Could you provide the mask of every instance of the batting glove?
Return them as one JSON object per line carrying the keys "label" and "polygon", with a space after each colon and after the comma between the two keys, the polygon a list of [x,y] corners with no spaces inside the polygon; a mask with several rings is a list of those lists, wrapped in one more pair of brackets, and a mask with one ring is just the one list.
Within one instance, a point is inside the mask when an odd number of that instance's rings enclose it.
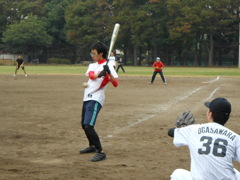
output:
{"label": "batting glove", "polygon": [[107,71],[103,70],[98,74],[98,78],[105,77],[106,76],[106,72]]}
{"label": "batting glove", "polygon": [[108,65],[104,65],[103,67],[105,72],[107,72],[109,75],[111,72]]}

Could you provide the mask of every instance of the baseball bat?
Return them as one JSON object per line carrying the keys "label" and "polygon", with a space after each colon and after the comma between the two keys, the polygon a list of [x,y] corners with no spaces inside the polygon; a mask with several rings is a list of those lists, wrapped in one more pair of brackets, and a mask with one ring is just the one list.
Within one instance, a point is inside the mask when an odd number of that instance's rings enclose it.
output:
{"label": "baseball bat", "polygon": [[[112,35],[110,44],[107,58],[107,63],[105,64],[108,64],[110,55],[112,50],[113,50],[114,45],[116,41],[120,27],[120,24],[116,23],[114,26],[113,32]],[[90,96],[95,92],[102,88],[103,87],[98,87],[100,88],[96,89],[88,94],[88,96]]]}
{"label": "baseball bat", "polygon": [[112,51],[117,38],[120,27],[120,24],[116,23],[114,27],[114,29],[112,35],[110,44],[107,58],[107,63],[108,65],[110,55]]}

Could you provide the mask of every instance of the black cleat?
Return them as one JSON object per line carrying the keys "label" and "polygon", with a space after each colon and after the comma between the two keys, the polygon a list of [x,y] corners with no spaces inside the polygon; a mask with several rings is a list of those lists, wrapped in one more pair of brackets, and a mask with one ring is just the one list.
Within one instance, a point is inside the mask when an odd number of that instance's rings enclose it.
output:
{"label": "black cleat", "polygon": [[80,154],[89,153],[95,153],[96,151],[95,147],[88,147],[84,149],[82,149],[78,152],[80,152]]}
{"label": "black cleat", "polygon": [[106,155],[103,151],[103,153],[97,153],[90,159],[89,160],[93,162],[102,161],[100,160],[105,160],[106,159]]}

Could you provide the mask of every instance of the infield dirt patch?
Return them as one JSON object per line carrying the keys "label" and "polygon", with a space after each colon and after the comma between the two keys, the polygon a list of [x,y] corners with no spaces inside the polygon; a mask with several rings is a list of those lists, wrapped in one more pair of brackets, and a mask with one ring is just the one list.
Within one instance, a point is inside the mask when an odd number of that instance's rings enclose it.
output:
{"label": "infield dirt patch", "polygon": [[[82,180],[93,179],[156,180],[167,180],[175,168],[183,168],[189,170],[190,162],[189,153],[186,147],[175,148],[171,139],[167,134],[168,129],[174,126],[176,118],[185,110],[190,110],[196,118],[196,124],[205,122],[207,108],[202,104],[207,100],[221,96],[226,98],[232,103],[232,115],[226,126],[239,134],[240,130],[239,122],[240,112],[240,95],[239,91],[240,79],[221,77],[215,81],[216,77],[170,77],[166,76],[168,85],[164,85],[158,75],[153,85],[148,84],[151,77],[144,76],[140,77],[119,75],[119,87],[115,88],[109,84],[106,93],[106,100],[97,120],[96,130],[100,136],[104,150],[107,154],[107,159],[103,161],[94,163],[87,160],[94,154],[79,154],[79,149],[87,147],[87,141],[85,135],[80,126],[83,91],[82,83],[88,79],[82,75],[30,75],[26,77],[20,73],[15,80],[11,75],[0,75],[0,116],[0,148],[0,180],[17,180]],[[235,168],[240,170],[240,164],[235,162]]]}

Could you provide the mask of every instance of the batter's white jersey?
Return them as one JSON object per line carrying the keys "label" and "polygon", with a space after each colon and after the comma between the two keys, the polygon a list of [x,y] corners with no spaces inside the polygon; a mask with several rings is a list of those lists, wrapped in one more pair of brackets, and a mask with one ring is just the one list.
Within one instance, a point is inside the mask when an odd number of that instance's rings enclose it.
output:
{"label": "batter's white jersey", "polygon": [[109,63],[108,64],[112,66],[116,66],[116,64],[115,60],[116,60],[115,56],[110,56],[109,59]]}
{"label": "batter's white jersey", "polygon": [[234,132],[223,126],[217,123],[211,123],[190,125],[186,127],[180,128],[176,128],[174,132],[174,138],[173,142],[176,147],[183,146],[188,146],[190,151],[191,161],[191,167],[190,171],[191,173],[192,179],[197,180],[237,180],[233,166],[233,160],[240,162],[240,136]]}
{"label": "batter's white jersey", "polygon": [[[107,79],[101,78],[97,78],[95,79],[89,79],[88,82],[88,86],[89,87],[85,88],[83,100],[84,101],[94,100],[97,101],[103,106],[105,98],[105,94],[106,84],[104,84],[110,82],[105,80]],[[100,64],[99,65],[97,61],[96,63],[91,63],[88,68],[85,74],[87,76],[89,76],[89,72],[92,71],[95,73],[93,74],[97,74],[103,70],[103,66],[106,65],[106,62]],[[114,78],[118,78],[118,76],[113,66],[109,65],[109,68]],[[100,88],[101,87],[103,88]]]}

